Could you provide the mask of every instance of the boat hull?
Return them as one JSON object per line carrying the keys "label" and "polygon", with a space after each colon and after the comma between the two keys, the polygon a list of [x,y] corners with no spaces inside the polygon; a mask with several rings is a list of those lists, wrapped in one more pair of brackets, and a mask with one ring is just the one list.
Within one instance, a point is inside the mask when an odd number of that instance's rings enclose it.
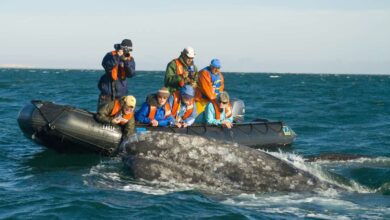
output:
{"label": "boat hull", "polygon": [[[91,152],[106,155],[114,155],[117,148],[121,141],[122,134],[120,126],[113,125],[108,125],[97,122],[95,118],[95,114],[87,111],[75,108],[71,106],[55,104],[51,102],[37,101],[31,101],[20,110],[18,118],[18,123],[25,136],[46,147],[62,152],[70,152],[74,153],[87,152]],[[277,148],[290,146],[295,138],[295,133],[287,126],[280,122],[269,122],[265,120],[261,121],[234,124],[233,128],[229,129],[218,126],[194,125],[186,128],[166,127],[151,127],[147,125],[141,124],[136,125],[137,132],[150,131],[159,131],[195,135],[238,143],[244,145],[254,148]]]}

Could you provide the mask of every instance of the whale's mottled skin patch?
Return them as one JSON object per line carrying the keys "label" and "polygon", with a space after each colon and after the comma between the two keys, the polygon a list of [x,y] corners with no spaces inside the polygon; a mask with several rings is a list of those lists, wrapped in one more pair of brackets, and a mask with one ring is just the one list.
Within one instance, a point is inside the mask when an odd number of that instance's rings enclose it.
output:
{"label": "whale's mottled skin patch", "polygon": [[129,141],[124,143],[125,155],[123,159],[130,169],[136,178],[141,178],[147,180],[156,180],[166,182],[172,182],[190,184],[196,184],[213,187],[225,191],[264,192],[289,191],[312,191],[316,189],[328,189],[331,185],[321,181],[314,176],[304,171],[300,170],[285,162],[267,153],[236,144],[210,140],[202,137],[192,136],[180,134],[157,132],[146,132],[148,133],[138,134],[138,141]]}

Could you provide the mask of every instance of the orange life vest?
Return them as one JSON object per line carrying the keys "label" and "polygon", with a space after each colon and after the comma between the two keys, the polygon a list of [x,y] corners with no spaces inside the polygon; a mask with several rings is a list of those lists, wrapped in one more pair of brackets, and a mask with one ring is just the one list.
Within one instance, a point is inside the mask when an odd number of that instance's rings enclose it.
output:
{"label": "orange life vest", "polygon": [[[172,114],[175,118],[176,117],[179,109],[181,99],[180,101],[179,97],[180,99],[180,91],[177,91],[173,93],[173,97]],[[194,107],[193,103],[189,106],[187,106],[187,109],[182,119],[184,120],[191,116],[191,115],[193,111],[193,107]]]}
{"label": "orange life vest", "polygon": [[[155,115],[157,110],[157,107],[155,106],[150,106],[150,110],[148,118],[151,120],[154,120],[155,119]],[[165,114],[164,119],[170,116],[171,114],[171,110],[168,102],[166,102],[164,107],[165,109]]]}
{"label": "orange life vest", "polygon": [[180,91],[177,91],[173,93],[173,98],[172,113],[173,116],[176,116],[177,112],[179,108],[179,103]]}
{"label": "orange life vest", "polygon": [[[213,105],[215,110],[215,114],[216,120],[220,120],[221,116],[220,116],[221,114],[219,106],[216,100],[212,100],[214,101],[211,101]],[[232,115],[231,103],[229,102],[228,106],[225,107],[225,118],[230,118]]]}
{"label": "orange life vest", "polygon": [[[217,77],[216,77],[207,68],[200,70],[198,80],[199,80],[198,85],[196,89],[195,96],[195,100],[198,101],[211,101],[215,99],[219,93],[223,92],[224,90],[224,80],[223,76],[221,72],[218,73]],[[216,80],[215,79],[217,78],[220,78]]]}
{"label": "orange life vest", "polygon": [[[111,76],[114,81],[117,80],[118,80],[118,72],[120,69],[121,76],[120,76],[122,80],[125,79],[126,75],[125,77],[125,70],[123,66],[118,67],[120,66],[118,65],[119,64],[115,65],[111,71]],[[113,51],[111,52],[114,57],[118,54],[117,53],[116,51]]]}
{"label": "orange life vest", "polygon": [[[111,112],[111,116],[115,116],[119,113],[120,113],[122,106],[119,100],[115,100],[114,102],[114,106]],[[122,125],[126,124],[128,120],[131,120],[129,119],[133,118],[134,113],[129,113],[131,114],[122,115],[122,119],[123,118],[127,120],[126,122],[122,121],[119,123]]]}
{"label": "orange life vest", "polygon": [[184,67],[180,60],[179,59],[178,57],[176,60],[175,58],[176,67],[176,71],[177,75],[181,76],[184,72]]}

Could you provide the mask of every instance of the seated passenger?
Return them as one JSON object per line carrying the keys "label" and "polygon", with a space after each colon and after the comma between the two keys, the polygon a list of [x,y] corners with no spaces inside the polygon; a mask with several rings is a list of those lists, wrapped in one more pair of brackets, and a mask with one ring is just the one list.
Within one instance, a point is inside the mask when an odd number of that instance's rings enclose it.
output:
{"label": "seated passenger", "polygon": [[185,128],[193,124],[197,115],[194,100],[194,92],[195,94],[193,87],[189,85],[184,85],[180,90],[175,92],[169,97],[168,102],[170,104],[172,111],[172,115],[175,119],[175,125],[179,128],[183,127]]}
{"label": "seated passenger", "polygon": [[134,133],[135,124],[134,115],[134,111],[136,104],[136,100],[134,96],[124,96],[120,99],[117,99],[101,106],[98,111],[96,117],[97,120],[102,123],[113,124],[119,124],[122,128],[123,137],[127,137]]}
{"label": "seated passenger", "polygon": [[206,106],[205,110],[196,118],[196,123],[205,123],[209,125],[221,125],[224,127],[231,128],[232,126],[233,119],[231,107],[230,108],[229,96],[227,92],[221,92],[217,97],[216,101],[209,102]]}
{"label": "seated passenger", "polygon": [[163,87],[155,94],[148,96],[146,102],[144,102],[139,110],[135,113],[135,117],[137,121],[145,124],[149,124],[154,127],[161,126],[159,127],[173,125],[175,121],[171,114],[171,109],[169,104],[167,100],[170,94],[167,88]]}

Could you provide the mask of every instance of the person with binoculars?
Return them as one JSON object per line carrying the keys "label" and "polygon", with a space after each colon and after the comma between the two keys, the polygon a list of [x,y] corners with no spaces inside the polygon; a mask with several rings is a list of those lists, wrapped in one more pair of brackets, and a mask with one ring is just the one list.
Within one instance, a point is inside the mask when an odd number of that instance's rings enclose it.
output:
{"label": "person with binoculars", "polygon": [[103,105],[127,95],[128,91],[127,78],[130,78],[136,75],[135,68],[135,63],[134,58],[131,54],[132,50],[132,41],[129,39],[125,39],[119,44],[115,44],[114,47],[115,50],[108,53],[103,57],[102,65],[105,71],[105,75],[102,75],[98,83],[98,87],[100,91],[98,102],[98,108]]}

